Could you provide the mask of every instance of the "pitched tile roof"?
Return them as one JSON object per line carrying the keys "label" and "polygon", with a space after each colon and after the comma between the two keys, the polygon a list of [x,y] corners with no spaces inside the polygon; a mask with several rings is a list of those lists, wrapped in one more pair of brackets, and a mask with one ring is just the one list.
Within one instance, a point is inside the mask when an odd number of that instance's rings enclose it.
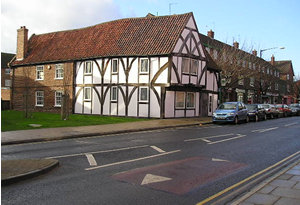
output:
{"label": "pitched tile roof", "polygon": [[273,62],[276,64],[274,66],[279,69],[281,73],[287,74],[290,72],[290,68],[292,71],[294,76],[293,66],[292,65],[292,61],[290,60],[285,60],[283,61],[277,61]]}
{"label": "pitched tile roof", "polygon": [[188,21],[193,14],[191,13],[185,13],[187,14],[164,16],[153,16],[148,15],[147,17],[122,19],[104,23],[85,28],[65,31],[56,32],[38,35],[34,35],[29,39],[28,46],[28,52],[26,58],[21,61],[15,61],[12,65],[19,65],[34,64],[47,62],[75,60],[111,56],[142,56],[153,55],[170,54],[174,48],[180,35]]}

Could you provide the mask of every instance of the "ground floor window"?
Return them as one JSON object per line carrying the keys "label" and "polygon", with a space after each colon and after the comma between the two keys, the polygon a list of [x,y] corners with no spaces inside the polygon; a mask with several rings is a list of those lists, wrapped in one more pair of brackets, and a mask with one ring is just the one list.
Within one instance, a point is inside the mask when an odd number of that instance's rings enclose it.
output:
{"label": "ground floor window", "polygon": [[183,92],[176,92],[176,103],[175,107],[180,109],[185,108],[185,93]]}
{"label": "ground floor window", "polygon": [[115,86],[111,88],[111,101],[117,101],[117,87]]}
{"label": "ground floor window", "polygon": [[148,100],[148,88],[144,87],[146,88],[140,88],[140,96],[139,101],[142,102],[147,102]]}
{"label": "ground floor window", "polygon": [[61,107],[62,103],[62,98],[63,92],[61,91],[56,91],[55,94],[55,106],[57,107]]}
{"label": "ground floor window", "polygon": [[187,103],[186,106],[188,108],[195,108],[195,93],[187,93],[187,98],[186,96],[187,100],[186,98]]}
{"label": "ground floor window", "polygon": [[36,106],[44,106],[44,91],[36,91]]}
{"label": "ground floor window", "polygon": [[85,87],[84,90],[84,100],[87,101],[91,101],[91,87]]}

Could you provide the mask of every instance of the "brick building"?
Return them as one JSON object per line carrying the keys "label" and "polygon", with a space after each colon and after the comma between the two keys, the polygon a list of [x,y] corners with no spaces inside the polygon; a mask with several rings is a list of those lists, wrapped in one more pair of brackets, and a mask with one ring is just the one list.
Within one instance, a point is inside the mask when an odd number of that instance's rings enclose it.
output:
{"label": "brick building", "polygon": [[6,105],[5,105],[7,108],[10,103],[11,81],[11,70],[8,65],[8,64],[15,56],[15,54],[7,53],[2,53],[1,51],[1,101],[4,101]]}

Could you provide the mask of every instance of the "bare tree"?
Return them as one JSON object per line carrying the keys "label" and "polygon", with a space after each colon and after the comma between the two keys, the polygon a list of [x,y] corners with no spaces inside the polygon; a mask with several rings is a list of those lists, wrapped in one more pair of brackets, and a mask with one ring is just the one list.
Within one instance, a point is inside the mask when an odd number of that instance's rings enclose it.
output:
{"label": "bare tree", "polygon": [[30,78],[30,69],[23,67],[23,76],[22,81],[24,90],[23,93],[23,101],[24,117],[27,118],[31,118],[32,116],[32,98],[30,86],[31,79]]}
{"label": "bare tree", "polygon": [[61,102],[61,119],[63,120],[67,120],[69,119],[70,111],[70,102],[71,104],[70,95],[71,94],[70,92],[72,84],[72,73],[70,73],[71,70],[72,69],[67,67],[72,65],[68,64],[64,64],[65,67],[63,69],[64,76],[63,77],[63,92]]}

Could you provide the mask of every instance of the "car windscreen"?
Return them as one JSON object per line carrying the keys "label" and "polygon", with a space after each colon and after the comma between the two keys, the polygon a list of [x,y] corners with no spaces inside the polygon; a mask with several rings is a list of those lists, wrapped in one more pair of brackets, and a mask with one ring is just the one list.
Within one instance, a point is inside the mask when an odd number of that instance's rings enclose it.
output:
{"label": "car windscreen", "polygon": [[271,106],[264,104],[261,106],[264,108],[269,108]]}
{"label": "car windscreen", "polygon": [[223,110],[235,110],[237,105],[232,103],[223,103],[225,104],[221,104],[218,109]]}
{"label": "car windscreen", "polygon": [[250,110],[256,110],[257,106],[258,105],[246,105],[247,109]]}
{"label": "car windscreen", "polygon": [[276,108],[282,108],[284,106],[282,105],[275,105]]}

